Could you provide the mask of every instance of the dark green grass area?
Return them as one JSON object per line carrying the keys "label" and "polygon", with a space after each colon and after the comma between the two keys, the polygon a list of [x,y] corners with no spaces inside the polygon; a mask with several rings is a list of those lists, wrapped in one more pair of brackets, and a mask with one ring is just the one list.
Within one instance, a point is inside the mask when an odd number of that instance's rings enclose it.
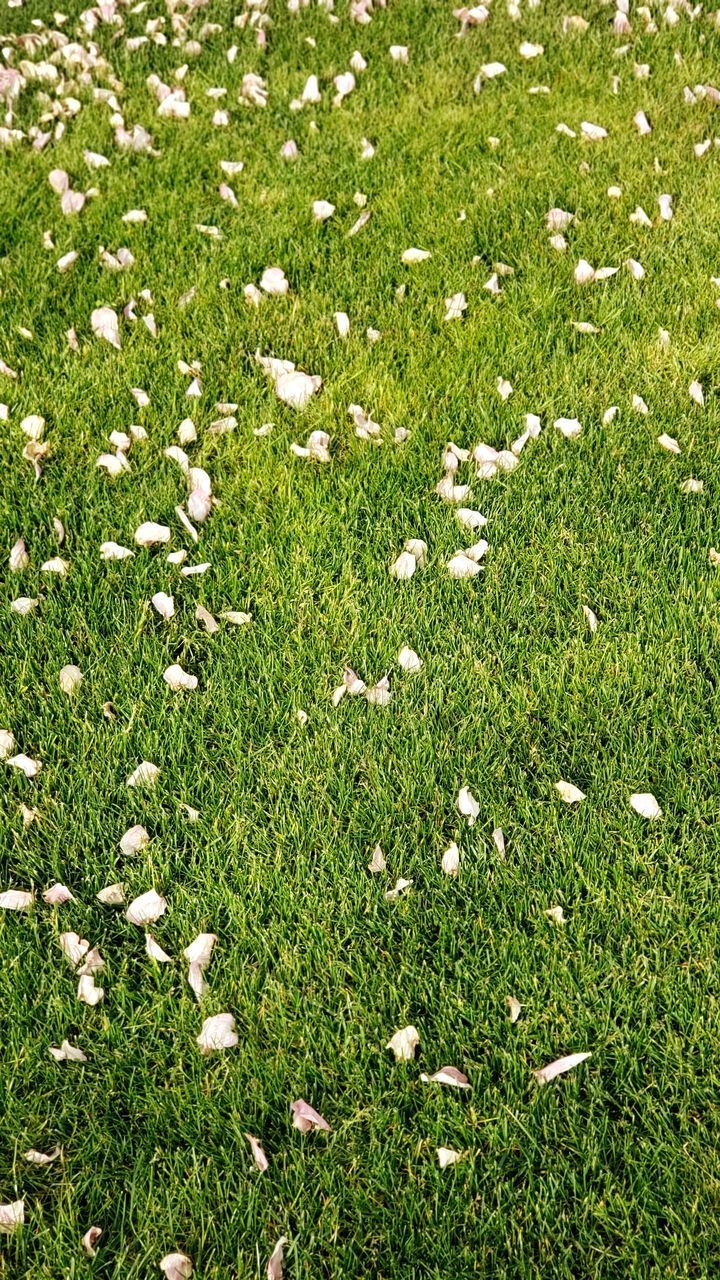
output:
{"label": "dark green grass area", "polygon": [[[0,917],[1,1080],[0,1203],[25,1198],[25,1227],[0,1241],[1,1280],[146,1280],[173,1248],[191,1255],[198,1280],[258,1278],[282,1233],[289,1280],[370,1276],[377,1280],[715,1278],[720,1270],[720,1141],[718,1037],[719,589],[708,549],[720,544],[718,410],[719,151],[696,160],[692,146],[719,129],[711,102],[684,105],[682,90],[717,76],[720,34],[706,15],[652,35],[613,36],[611,8],[584,2],[589,31],[565,36],[557,3],[512,20],[497,0],[489,22],[458,41],[451,4],[394,0],[364,28],[313,7],[294,15],[272,0],[267,53],[233,25],[234,8],[213,0],[190,24],[223,23],[195,60],[169,44],[132,53],[104,26],[94,36],[121,81],[124,120],[149,127],[160,158],[118,152],[106,108],[81,87],[82,110],[59,143],[0,151],[0,354],[21,376],[0,386],[11,420],[0,425],[1,574],[0,725],[45,766],[34,783],[2,765],[0,886],[37,890],[32,910]],[[472,485],[490,547],[481,576],[450,581],[446,559],[471,541],[435,493],[444,444],[510,446],[531,411],[544,421],[512,475]],[[173,512],[186,493],[179,467],[162,455],[188,414],[199,428],[190,463],[207,468],[219,503],[192,547]],[[174,959],[162,968],[146,957],[142,932],[94,896],[116,880],[131,899],[154,885],[169,906],[151,932]],[[182,579],[161,546],[120,564],[100,562],[102,540],[128,545],[146,519],[162,521],[209,573]],[[301,416],[280,403],[253,357],[258,348],[323,377],[323,389]],[[123,321],[121,353],[91,336],[92,307],[122,305],[150,288],[159,337]],[[102,950],[104,1003],[85,1008],[57,941],[72,929]],[[190,121],[162,121],[145,79],[152,71],[168,82],[186,60]],[[117,481],[94,467],[110,433],[137,422],[149,433]],[[182,950],[202,930],[219,935],[201,1007],[187,985]],[[77,218],[64,219],[46,177],[53,166],[101,192]],[[391,705],[330,699],[348,663],[370,684],[391,672]],[[194,1043],[204,1016],[233,1013],[239,1047],[204,1059]],[[638,258],[647,274],[578,288],[572,272],[580,256],[600,267]],[[52,451],[36,485],[18,422],[41,412]],[[272,264],[285,268],[292,292],[251,309],[242,288]],[[409,536],[428,541],[428,567],[398,584],[387,570]],[[369,65],[341,109],[331,108],[332,82],[359,48]],[[211,611],[249,610],[253,623],[207,635],[194,618],[198,601]],[[555,204],[576,213],[564,256],[549,249],[544,215]],[[559,1055],[586,1050],[591,1059],[544,1089],[531,1072]],[[331,464],[313,466],[288,450],[317,428],[330,432]],[[421,1034],[417,1062],[397,1064],[383,1046],[408,1022]],[[325,1115],[330,1134],[293,1130],[289,1103],[302,1096]],[[356,439],[347,410],[356,401],[382,423],[382,446]],[[217,197],[221,159],[243,159],[235,210]],[[647,231],[628,222],[637,203],[656,221],[658,194],[673,193],[676,217]],[[238,106],[241,77],[252,69],[267,78],[266,109]],[[0,17],[6,36],[53,14],[36,0]],[[463,1094],[419,1080],[447,1063],[467,1072],[472,1088]],[[113,276],[98,264],[97,246],[132,248],[137,265]],[[124,780],[143,758],[162,768],[155,790],[128,790]],[[200,678],[196,692],[172,694],[161,675],[175,661]],[[202,361],[202,399],[188,401],[177,359]],[[53,516],[65,524],[66,579],[39,572],[57,551]],[[628,805],[632,792],[653,791],[664,817],[646,823]],[[315,71],[324,102],[295,115],[288,107]],[[134,822],[148,828],[150,846],[125,858],[118,841]],[[555,133],[588,119],[609,129],[596,145]],[[216,401],[238,402],[236,430],[213,435]],[[474,827],[457,817],[455,798],[467,784],[481,807]],[[89,1062],[55,1064],[47,1050],[67,1036]],[[22,1152],[62,1144],[63,1157],[45,1169],[26,1164]],[[474,95],[477,67],[498,58],[509,71]],[[445,324],[443,299],[462,289],[469,304],[463,320]],[[20,575],[7,570],[10,547],[23,535],[32,565]],[[439,860],[453,838],[462,850],[459,879],[444,877]],[[53,910],[39,895],[60,879],[78,900]],[[57,673],[72,662],[85,674],[76,696],[61,693]],[[176,616],[163,624],[149,602],[158,589],[175,595]],[[498,260],[515,269],[495,299],[483,287]],[[353,239],[354,192],[364,192],[373,218]],[[554,787],[562,777],[588,794],[579,807],[564,806]],[[396,667],[403,644],[419,652],[424,670],[410,677]],[[551,425],[557,416],[579,417],[584,433],[568,442]],[[103,1227],[96,1260],[85,1257],[79,1239],[92,1223]],[[16,109],[19,128],[36,122],[40,109],[28,91]],[[262,1140],[271,1168],[258,1175],[244,1133]],[[337,205],[327,225],[312,224],[311,202],[322,197]],[[400,256],[411,244],[432,250],[432,260],[407,269]],[[123,12],[129,36],[164,9]],[[81,155],[86,147],[108,155],[112,167],[91,173]],[[522,39],[544,44],[545,56],[527,64],[516,53]],[[42,598],[25,619],[8,608],[19,594]],[[388,875],[370,877],[366,862],[379,841]],[[458,1165],[440,1172],[437,1146],[462,1152]],[[396,902],[383,896],[400,875],[414,886]],[[631,118],[642,107],[654,132],[640,139]],[[66,276],[54,262],[73,247],[81,258]],[[390,61],[390,44],[410,45],[409,66]],[[336,336],[334,311],[349,312],[350,338]],[[301,150],[295,166],[278,157],[289,136]],[[656,445],[663,431],[680,441],[680,458]],[[147,209],[145,226],[121,223],[128,208]],[[217,105],[231,111],[229,129],[209,125]],[[687,394],[692,378],[704,385],[704,411]],[[218,243],[195,231],[198,221],[221,227]],[[680,492],[688,475],[704,480],[702,495]],[[509,994],[524,1006],[515,1026],[506,1015]],[[516,388],[506,404],[496,394],[499,375]],[[505,862],[491,840],[495,826],[506,832]],[[362,136],[377,147],[373,161],[359,160]],[[129,388],[146,389],[151,407],[138,409]],[[558,904],[568,923],[553,926],[544,911]],[[579,335],[571,322],[593,321],[600,334]],[[648,417],[632,412],[633,393],[648,401]],[[24,829],[20,804],[39,810]],[[591,635],[581,606],[600,619]]]}

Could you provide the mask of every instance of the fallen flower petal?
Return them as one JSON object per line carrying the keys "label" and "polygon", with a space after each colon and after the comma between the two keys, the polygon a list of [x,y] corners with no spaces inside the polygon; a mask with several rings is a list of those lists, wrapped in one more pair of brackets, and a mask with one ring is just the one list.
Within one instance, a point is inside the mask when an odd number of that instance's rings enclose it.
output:
{"label": "fallen flower petal", "polygon": [[549,1083],[557,1077],[573,1069],[592,1055],[588,1051],[569,1055],[556,1060],[544,1067],[534,1071],[535,1079],[542,1085]]}
{"label": "fallen flower petal", "polygon": [[144,761],[126,778],[126,785],[132,787],[152,787],[156,784],[160,771],[159,767],[151,762]]}
{"label": "fallen flower petal", "polygon": [[460,855],[458,845],[453,841],[448,847],[443,854],[441,862],[441,866],[444,873],[451,877],[457,877],[460,865]]}
{"label": "fallen flower petal", "polygon": [[94,1258],[97,1253],[95,1247],[102,1233],[102,1229],[97,1226],[91,1226],[84,1234],[81,1241],[84,1251],[90,1258]]}
{"label": "fallen flower petal", "polygon": [[519,1001],[514,996],[507,996],[505,1002],[508,1009],[509,1020],[513,1024],[517,1021],[520,1015],[522,1007]]}
{"label": "fallen flower petal", "polygon": [[102,987],[97,987],[92,974],[84,974],[79,980],[77,996],[80,1001],[90,1006],[95,1006],[103,1000],[104,996],[104,991]]}
{"label": "fallen flower petal", "polygon": [[321,1114],[303,1099],[299,1099],[291,1103],[291,1110],[293,1117],[293,1124],[300,1132],[305,1133],[314,1130],[330,1131],[330,1126]]}
{"label": "fallen flower petal", "polygon": [[27,1162],[41,1167],[46,1166],[52,1163],[60,1156],[62,1149],[60,1146],[56,1146],[51,1152],[46,1154],[35,1149],[31,1149],[23,1153],[23,1159]]}
{"label": "fallen flower petal", "polygon": [[569,805],[578,803],[586,798],[585,793],[571,783],[561,780],[555,784],[556,789],[559,793],[562,800]]}
{"label": "fallen flower petal", "polygon": [[477,801],[470,791],[468,787],[464,786],[459,791],[456,802],[457,808],[460,815],[467,818],[469,827],[473,825],[480,812],[480,808]]}
{"label": "fallen flower petal", "polygon": [[152,959],[160,963],[171,963],[171,958],[157,942],[151,934],[145,933],[145,941],[146,953]]}
{"label": "fallen flower petal", "polygon": [[462,1157],[460,1153],[453,1149],[445,1147],[438,1147],[436,1152],[440,1169],[443,1170],[457,1163]]}
{"label": "fallen flower petal", "polygon": [[387,863],[379,844],[374,848],[368,868],[371,874],[378,874],[386,870]]}
{"label": "fallen flower petal", "polygon": [[284,1268],[284,1248],[287,1243],[287,1237],[281,1236],[276,1243],[267,1264],[267,1280],[283,1280]]}
{"label": "fallen flower petal", "polygon": [[652,793],[636,793],[630,796],[630,804],[634,811],[644,818],[652,820],[656,819],[662,816],[662,811],[655,797]]}
{"label": "fallen flower petal", "polygon": [[269,1163],[262,1147],[257,1138],[247,1132],[244,1135],[250,1145],[254,1163],[260,1172],[264,1172],[269,1168]]}
{"label": "fallen flower petal", "polygon": [[453,1066],[446,1066],[429,1076],[425,1073],[421,1073],[420,1079],[424,1082],[437,1083],[461,1089],[470,1089],[470,1083],[468,1079],[463,1073]]}
{"label": "fallen flower petal", "polygon": [[6,1204],[0,1204],[0,1233],[7,1234],[11,1234],[18,1230],[24,1223],[24,1200],[19,1200],[15,1202]]}
{"label": "fallen flower petal", "polygon": [[96,336],[106,341],[117,350],[121,350],[121,344],[119,330],[119,322],[117,314],[114,310],[108,307],[101,307],[94,310],[91,315],[91,327]]}
{"label": "fallen flower petal", "polygon": [[80,1062],[83,1063],[87,1061],[86,1055],[78,1047],[71,1045],[66,1039],[63,1040],[60,1048],[53,1046],[49,1046],[49,1053],[57,1062],[68,1061]]}
{"label": "fallen flower petal", "polygon": [[409,1025],[395,1032],[385,1047],[392,1051],[397,1061],[410,1061],[414,1059],[416,1050],[420,1042],[419,1034],[413,1025]]}
{"label": "fallen flower petal", "polygon": [[239,1039],[235,1029],[235,1021],[233,1015],[229,1013],[221,1013],[205,1019],[196,1041],[202,1053],[206,1054],[237,1046]]}
{"label": "fallen flower petal", "polygon": [[562,924],[566,923],[566,919],[562,906],[553,906],[553,907],[546,909],[544,913],[551,921],[558,924]]}
{"label": "fallen flower petal", "polygon": [[83,674],[79,668],[70,663],[62,668],[59,674],[59,682],[61,690],[70,696],[76,692],[83,680]]}
{"label": "fallen flower petal", "polygon": [[42,768],[42,763],[29,757],[24,753],[19,753],[7,759],[7,764],[22,771],[28,780],[36,777]]}
{"label": "fallen flower petal", "polygon": [[59,883],[55,883],[41,894],[46,904],[58,906],[76,900],[74,896],[66,886]]}
{"label": "fallen flower petal", "polygon": [[139,926],[143,926],[153,923],[165,913],[167,906],[167,901],[152,888],[132,901],[126,913],[126,918],[129,922]]}
{"label": "fallen flower petal", "polygon": [[28,910],[32,904],[35,896],[30,892],[18,890],[8,890],[0,893],[0,910],[15,911],[19,912]]}
{"label": "fallen flower petal", "polygon": [[165,670],[162,677],[173,691],[190,690],[196,689],[198,685],[198,679],[195,675],[185,672],[179,664],[173,664]]}
{"label": "fallen flower petal", "polygon": [[189,1280],[193,1273],[193,1265],[191,1259],[185,1254],[178,1252],[174,1252],[163,1257],[158,1264],[160,1270],[164,1273],[168,1280]]}

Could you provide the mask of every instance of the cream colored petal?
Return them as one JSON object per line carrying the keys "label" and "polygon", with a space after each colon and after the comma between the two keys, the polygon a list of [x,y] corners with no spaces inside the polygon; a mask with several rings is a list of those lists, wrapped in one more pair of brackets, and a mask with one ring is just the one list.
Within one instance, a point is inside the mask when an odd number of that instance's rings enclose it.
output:
{"label": "cream colored petal", "polygon": [[5,1234],[12,1234],[23,1226],[25,1220],[24,1215],[24,1200],[19,1200],[11,1203],[0,1204],[0,1233]]}
{"label": "cream colored petal", "polygon": [[0,910],[20,912],[28,910],[33,902],[34,895],[30,892],[11,889],[0,893]]}
{"label": "cream colored petal", "polygon": [[555,785],[558,792],[562,800],[567,804],[575,804],[579,803],[586,798],[585,794],[573,784],[563,780],[559,780]]}
{"label": "cream colored petal", "polygon": [[395,1032],[385,1047],[392,1051],[397,1061],[410,1061],[414,1059],[416,1050],[420,1042],[420,1038],[416,1028],[411,1024]]}
{"label": "cream colored petal", "polygon": [[590,1057],[590,1053],[585,1052],[572,1054],[558,1059],[533,1073],[539,1084],[547,1084],[559,1076],[571,1070]]}
{"label": "cream colored petal", "polygon": [[193,1265],[191,1259],[185,1254],[178,1252],[174,1252],[164,1256],[158,1264],[160,1269],[165,1275],[168,1280],[189,1280],[193,1273]]}
{"label": "cream colored petal", "polygon": [[662,816],[662,811],[655,797],[652,793],[636,793],[630,796],[630,804],[634,811],[644,818],[654,820]]}
{"label": "cream colored petal", "polygon": [[153,923],[165,913],[167,906],[167,900],[152,889],[133,900],[126,912],[126,918],[129,922],[142,927]]}
{"label": "cream colored petal", "polygon": [[160,773],[160,768],[151,762],[144,761],[126,778],[126,785],[133,787],[153,787],[156,783]]}
{"label": "cream colored petal", "polygon": [[368,867],[371,874],[379,874],[386,870],[387,863],[379,843],[374,849]]}
{"label": "cream colored petal", "polygon": [[442,856],[441,864],[443,872],[450,877],[457,877],[460,866],[460,853],[457,844],[453,841],[444,852]]}
{"label": "cream colored petal", "polygon": [[234,1047],[240,1042],[236,1032],[234,1017],[229,1013],[222,1013],[206,1019],[203,1023],[201,1031],[197,1038],[197,1043],[202,1053],[206,1054]]}
{"label": "cream colored petal", "polygon": [[145,946],[148,957],[159,963],[171,963],[171,958],[158,943],[151,934],[146,932],[145,937]]}
{"label": "cream colored petal", "polygon": [[68,695],[74,694],[78,690],[83,679],[83,673],[76,665],[68,664],[62,668],[59,674],[59,682],[61,690]]}

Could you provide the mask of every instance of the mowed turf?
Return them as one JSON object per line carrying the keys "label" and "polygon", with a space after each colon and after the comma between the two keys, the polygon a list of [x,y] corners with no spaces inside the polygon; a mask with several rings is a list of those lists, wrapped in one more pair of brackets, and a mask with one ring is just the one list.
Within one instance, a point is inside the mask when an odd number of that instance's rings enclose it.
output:
{"label": "mowed turf", "polygon": [[[292,14],[272,0],[266,52],[233,23],[234,7],[214,1],[191,17],[191,37],[208,21],[223,24],[194,57],[175,47],[166,10],[155,1],[92,35],[121,82],[124,121],[148,127],[160,157],[124,154],[114,145],[109,108],[80,85],[81,110],[61,139],[34,153],[26,140],[0,153],[0,355],[20,376],[0,379],[2,580],[0,723],[44,769],[32,783],[3,764],[0,887],[36,890],[32,909],[0,916],[3,1118],[0,1127],[0,1202],[25,1199],[25,1226],[0,1241],[0,1277],[146,1280],[175,1248],[191,1257],[198,1280],[260,1277],[278,1236],[287,1235],[285,1277],[465,1280],[471,1277],[716,1277],[720,1268],[718,1060],[718,569],[718,426],[720,153],[693,154],[720,119],[709,99],[687,105],[682,91],[717,76],[720,33],[706,14],[647,35],[637,15],[631,36],[612,33],[613,9],[581,0],[588,31],[564,34],[559,3],[511,17],[497,0],[486,23],[459,40],[451,3],[395,1],[359,27],[339,0],[335,25],[319,7]],[[475,580],[451,581],[445,564],[472,540],[435,492],[446,442],[509,448],[530,412],[544,423],[511,475],[471,482],[490,548]],[[218,502],[193,546],[174,513],[187,491],[182,473],[163,453],[188,414],[199,431],[187,454],[210,474]],[[174,960],[161,967],[146,956],[143,932],[94,895],[117,880],[130,900],[154,885],[169,907],[151,931]],[[130,546],[140,521],[160,520],[208,573],[183,579],[160,546],[119,564],[100,561],[103,540]],[[324,378],[302,415],[281,403],[253,358],[257,348]],[[86,1008],[57,937],[72,929],[102,950],[104,1003]],[[149,288],[159,336],[123,320],[119,353],[91,334],[92,308],[123,305]],[[146,76],[172,77],[186,60],[190,120],[161,120]],[[182,951],[201,930],[218,934],[201,1005],[188,987]],[[204,1058],[195,1043],[204,1017],[228,1010],[236,1019],[239,1046]],[[391,704],[330,699],[349,663],[369,685],[390,672]],[[110,431],[147,428],[117,480],[95,467]],[[54,166],[101,193],[68,219],[46,178]],[[581,256],[597,267],[639,259],[647,274],[578,287],[572,273]],[[250,307],[242,288],[273,264],[286,270],[291,293]],[[52,5],[34,0],[1,16],[4,36],[54,24]],[[36,484],[19,422],[42,413],[51,450]],[[428,541],[428,566],[400,583],[387,570],[410,536]],[[195,605],[252,612],[252,624],[208,635],[194,617]],[[369,64],[341,108],[332,108],[333,81],[359,48]],[[593,1053],[575,1072],[540,1088],[532,1070],[576,1050]],[[331,434],[329,465],[295,458],[288,447],[319,428]],[[550,249],[544,216],[553,205],[575,213],[565,254]],[[330,1134],[294,1130],[289,1103],[302,1096],[324,1115]],[[396,1063],[384,1046],[407,1023],[421,1035],[416,1062]],[[355,438],[347,405],[359,402],[381,425],[381,445]],[[164,14],[169,44],[128,52],[124,41]],[[267,108],[238,105],[241,77],[254,70],[267,80]],[[221,159],[243,160],[234,209],[218,197]],[[127,273],[104,271],[97,250],[126,244],[137,260]],[[420,1081],[447,1063],[468,1074],[468,1093]],[[597,144],[556,134],[558,124],[600,123],[610,135]],[[175,661],[199,678],[197,691],[172,693],[162,674]],[[124,779],[145,759],[161,768],[154,790],[128,789]],[[221,436],[208,431],[219,401],[237,402],[237,428]],[[655,794],[664,816],[648,823],[629,808],[631,792]],[[177,360],[201,361],[202,398],[189,400]],[[135,822],[148,828],[149,847],[124,857],[118,841]],[[36,124],[42,109],[29,88],[16,104],[16,127]],[[319,75],[322,103],[291,113],[309,73]],[[481,810],[472,828],[455,811],[459,788],[469,786]],[[57,1064],[47,1050],[67,1037],[89,1061]],[[439,859],[453,838],[462,852],[457,880],[443,875]],[[85,677],[74,697],[61,692],[58,671],[73,662]],[[46,1168],[27,1164],[21,1153],[62,1145],[62,1157]],[[176,616],[165,624],[149,602],[159,589],[175,595]],[[367,194],[370,223],[351,239],[355,191]],[[508,72],[473,93],[478,66],[496,59]],[[77,900],[52,909],[40,895],[58,879]],[[496,298],[483,288],[498,260],[514,268]],[[11,574],[7,555],[23,536],[31,567]],[[558,416],[579,418],[583,434],[567,441],[552,425]],[[464,318],[446,324],[444,299],[463,290]],[[244,1134],[259,1137],[271,1164],[259,1174]],[[571,780],[588,798],[568,807],[554,787]],[[425,664],[415,676],[396,666],[404,644]],[[400,257],[410,245],[431,250],[432,259],[408,268]],[[103,1228],[93,1261],[79,1241],[93,1223]],[[71,565],[63,579],[39,571],[57,553]],[[389,869],[371,877],[366,864],[379,841]],[[41,598],[27,618],[9,610],[19,594]],[[315,199],[337,206],[327,224],[312,222]],[[673,194],[674,220],[658,222],[659,194]],[[107,154],[111,167],[89,171],[84,148]],[[438,1169],[437,1146],[462,1153],[456,1166]],[[545,46],[531,63],[517,55],[522,39]],[[74,247],[80,260],[62,276],[54,262]],[[400,899],[384,898],[399,876],[414,882]],[[628,221],[637,204],[655,221],[651,230]],[[679,458],[656,445],[662,432],[679,440]],[[631,120],[641,108],[654,128],[643,138]],[[350,315],[350,337],[338,337],[333,312]],[[293,165],[278,154],[291,136],[301,152]],[[75,33],[81,6],[72,0],[63,31]],[[147,224],[122,224],[129,208],[146,209]],[[687,395],[693,378],[704,386],[704,410]],[[409,46],[408,66],[391,61],[393,44]],[[231,112],[227,129],[210,125],[217,106]],[[680,491],[689,475],[704,481],[700,495]],[[505,830],[505,861],[491,840],[495,826]],[[195,224],[219,226],[222,240],[205,238]],[[511,1025],[505,997],[523,1004]],[[39,811],[26,829],[19,805]],[[497,377],[515,388],[503,404]]]}

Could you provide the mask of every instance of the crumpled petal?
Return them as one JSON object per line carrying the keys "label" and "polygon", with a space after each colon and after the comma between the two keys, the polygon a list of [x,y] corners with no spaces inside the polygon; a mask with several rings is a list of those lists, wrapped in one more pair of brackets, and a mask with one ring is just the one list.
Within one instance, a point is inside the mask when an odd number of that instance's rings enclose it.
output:
{"label": "crumpled petal", "polygon": [[196,1042],[203,1054],[208,1054],[214,1051],[218,1051],[237,1046],[239,1039],[235,1027],[235,1021],[233,1015],[229,1013],[220,1013],[204,1020],[201,1030]]}
{"label": "crumpled petal", "polygon": [[411,1024],[395,1032],[385,1047],[394,1053],[396,1061],[410,1061],[414,1059],[416,1050],[420,1042],[420,1038],[416,1028]]}
{"label": "crumpled petal", "polygon": [[5,1234],[11,1234],[18,1230],[24,1223],[24,1200],[19,1200],[14,1202],[5,1204],[0,1204],[0,1233]]}
{"label": "crumpled petal", "polygon": [[314,1130],[330,1131],[330,1126],[321,1114],[303,1099],[299,1099],[290,1104],[293,1117],[293,1126],[304,1133]]}
{"label": "crumpled petal", "polygon": [[163,1257],[158,1264],[161,1271],[164,1273],[168,1280],[189,1280],[193,1273],[193,1265],[191,1259],[185,1254],[178,1252],[173,1252]]}
{"label": "crumpled petal", "polygon": [[142,927],[153,923],[163,915],[167,907],[167,900],[158,894],[153,888],[133,900],[126,912],[126,918],[129,922]]}

